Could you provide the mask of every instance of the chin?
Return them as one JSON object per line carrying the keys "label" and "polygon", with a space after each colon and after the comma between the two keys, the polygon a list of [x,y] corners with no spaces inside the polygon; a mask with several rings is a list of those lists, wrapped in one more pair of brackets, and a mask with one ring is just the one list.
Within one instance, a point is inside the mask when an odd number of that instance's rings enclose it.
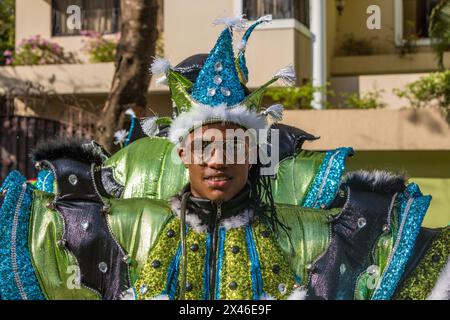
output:
{"label": "chin", "polygon": [[208,199],[212,201],[226,201],[232,198],[227,194],[227,192],[220,190],[212,190],[208,195]]}

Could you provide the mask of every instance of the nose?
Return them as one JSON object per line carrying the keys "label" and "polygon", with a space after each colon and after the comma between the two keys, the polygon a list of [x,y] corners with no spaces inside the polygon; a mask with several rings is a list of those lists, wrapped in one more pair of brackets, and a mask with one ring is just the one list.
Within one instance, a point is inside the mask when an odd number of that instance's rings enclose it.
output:
{"label": "nose", "polygon": [[219,149],[221,148],[215,148],[208,160],[207,158],[205,161],[208,167],[216,169],[218,169],[226,167],[225,159],[224,158],[224,154],[222,150]]}

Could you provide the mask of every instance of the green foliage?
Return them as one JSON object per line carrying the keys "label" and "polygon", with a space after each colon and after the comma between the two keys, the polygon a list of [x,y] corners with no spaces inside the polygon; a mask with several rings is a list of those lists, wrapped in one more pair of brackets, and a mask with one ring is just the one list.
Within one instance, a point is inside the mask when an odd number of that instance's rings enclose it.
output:
{"label": "green foliage", "polygon": [[446,71],[432,73],[426,76],[422,77],[416,81],[411,83],[406,86],[405,90],[395,89],[394,93],[401,98],[405,98],[409,100],[410,104],[414,107],[424,107],[429,105],[435,100],[446,116],[448,121],[450,122],[450,70],[444,70]]}
{"label": "green foliage", "polygon": [[311,109],[311,102],[313,101],[314,93],[323,90],[323,89],[314,86],[310,83],[299,87],[276,87],[270,88],[266,91],[265,96],[271,98],[275,102],[281,103],[286,109]]}
{"label": "green foliage", "polygon": [[370,55],[374,54],[374,49],[370,39],[363,38],[359,39],[355,38],[355,37],[351,32],[350,34],[346,34],[340,48],[342,55],[347,56]]}
{"label": "green foliage", "polygon": [[58,64],[70,64],[78,62],[72,53],[66,53],[62,47],[56,43],[51,42],[37,35],[27,39],[23,39],[13,56],[12,61],[12,65],[35,65]]}
{"label": "green foliage", "polygon": [[14,48],[15,34],[15,0],[0,0],[0,66],[11,62],[10,56],[11,57]]}
{"label": "green foliage", "polygon": [[429,36],[433,39],[432,43],[432,47],[437,57],[438,62],[438,66],[440,70],[444,70],[444,63],[443,59],[445,51],[447,51],[450,47],[450,0],[441,0],[437,6],[433,10],[430,16],[429,31]]}
{"label": "green foliage", "polygon": [[[337,94],[332,90],[321,87],[315,87],[311,83],[298,87],[281,87],[269,88],[265,94],[265,96],[277,103],[281,103],[286,109],[312,109],[311,105],[314,97],[314,92],[323,92],[329,97],[333,97]],[[383,91],[376,91],[372,92],[368,92],[361,95],[358,93],[339,93],[339,96],[344,98],[342,105],[336,106],[337,108],[360,109],[364,109],[381,108],[386,107],[384,103],[380,101],[381,93]],[[328,109],[336,108],[326,101],[325,108]]]}
{"label": "green foliage", "polygon": [[109,37],[106,37],[100,33],[93,31],[83,31],[80,33],[88,39],[83,40],[84,45],[82,50],[90,55],[89,61],[92,63],[112,62],[115,60],[117,44],[118,44],[119,35],[117,35],[113,38]]}
{"label": "green foliage", "polygon": [[362,93],[364,94],[356,93],[343,93],[339,94],[344,98],[344,100],[342,108],[355,109],[371,109],[382,108],[386,105],[380,100],[382,91],[376,90],[377,91]]}

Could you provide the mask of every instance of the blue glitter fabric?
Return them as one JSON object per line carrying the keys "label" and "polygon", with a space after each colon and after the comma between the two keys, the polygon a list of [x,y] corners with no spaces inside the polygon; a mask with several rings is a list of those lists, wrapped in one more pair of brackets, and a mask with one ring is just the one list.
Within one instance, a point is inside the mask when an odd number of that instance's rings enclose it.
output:
{"label": "blue glitter fabric", "polygon": [[[245,49],[244,47],[243,53],[240,55],[239,60],[239,67],[245,77],[245,80],[248,81],[248,77],[249,73],[246,62],[245,53]],[[257,26],[265,22],[266,21],[261,20],[254,23],[248,28],[243,37],[242,40],[243,45],[246,46],[250,36]]]}
{"label": "blue glitter fabric", "polygon": [[131,116],[131,121],[130,128],[128,134],[128,135],[125,141],[124,146],[128,146],[130,142],[132,135],[133,131],[134,131],[136,118],[133,116]]}
{"label": "blue glitter fabric", "polygon": [[405,269],[405,267],[412,253],[423,220],[431,201],[431,196],[423,196],[419,188],[416,184],[410,184],[403,193],[399,195],[398,199],[400,204],[399,227],[398,235],[387,266],[380,280],[379,284],[372,297],[372,300],[387,300],[391,299],[400,281]]}
{"label": "blue glitter fabric", "polygon": [[215,296],[216,300],[220,300],[220,295],[221,287],[220,289],[221,283],[221,276],[220,278],[223,263],[224,251],[224,247],[225,241],[226,231],[224,227],[220,227],[219,230],[219,234],[218,239],[219,237],[218,250],[218,257],[216,275],[216,289]]}
{"label": "blue glitter fabric", "polygon": [[43,170],[38,173],[38,175],[36,184],[36,188],[39,190],[50,193],[53,193],[54,182],[54,178],[53,174],[51,170]]}
{"label": "blue glitter fabric", "polygon": [[31,212],[32,194],[35,187],[26,183],[26,179],[17,171],[14,171],[9,174],[0,190],[0,192],[7,189],[3,204],[0,210],[0,292],[2,299],[9,300],[43,300],[45,299],[40,289],[33,267],[28,249],[28,243],[29,221]]}
{"label": "blue glitter fabric", "polygon": [[[240,82],[234,62],[234,57],[231,31],[227,28],[221,34],[215,46],[209,55],[192,89],[192,97],[199,102],[212,107],[223,104],[230,106],[236,105],[245,99],[245,92]],[[216,77],[221,78],[218,82]]]}
{"label": "blue glitter fabric", "polygon": [[209,259],[210,255],[209,255],[211,247],[212,235],[213,234],[209,234],[206,239],[206,251],[204,263],[203,284],[203,291],[204,289],[203,296],[203,300],[209,300],[210,283],[209,282]]}
{"label": "blue glitter fabric", "polygon": [[354,153],[353,148],[340,148],[333,151],[327,151],[320,168],[313,181],[303,202],[302,206],[309,208],[316,208],[326,207],[330,205],[336,196],[340,185],[340,181],[346,167],[345,162],[348,156]]}
{"label": "blue glitter fabric", "polygon": [[251,226],[246,226],[246,241],[248,253],[250,258],[251,268],[252,292],[253,290],[253,300],[258,300],[265,295],[262,290],[262,280],[261,269],[258,254],[254,240]]}
{"label": "blue glitter fabric", "polygon": [[168,270],[168,274],[166,282],[166,288],[162,294],[163,295],[167,294],[171,300],[174,300],[176,295],[178,280],[178,275],[180,262],[181,252],[181,244],[179,244],[177,250],[176,254],[171,263]]}

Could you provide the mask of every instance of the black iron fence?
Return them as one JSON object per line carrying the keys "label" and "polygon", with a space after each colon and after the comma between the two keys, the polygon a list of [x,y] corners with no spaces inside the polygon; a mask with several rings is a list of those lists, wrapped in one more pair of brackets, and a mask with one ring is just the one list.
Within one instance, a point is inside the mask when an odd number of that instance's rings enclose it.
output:
{"label": "black iron fence", "polygon": [[41,141],[61,134],[63,130],[63,126],[57,121],[32,117],[27,117],[10,115],[0,116],[0,181],[2,181],[11,170],[17,169],[28,178],[31,179],[36,177],[36,171],[29,156],[31,150]]}

